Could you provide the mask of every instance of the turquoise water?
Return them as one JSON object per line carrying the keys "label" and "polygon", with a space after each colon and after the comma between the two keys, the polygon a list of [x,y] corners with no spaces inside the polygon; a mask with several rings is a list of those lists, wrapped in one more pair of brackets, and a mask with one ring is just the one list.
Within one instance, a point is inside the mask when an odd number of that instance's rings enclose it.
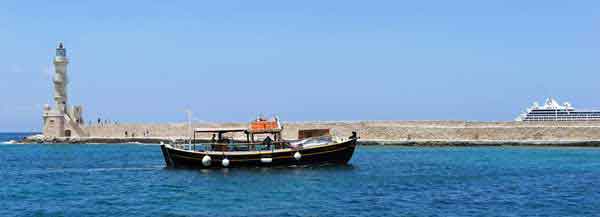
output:
{"label": "turquoise water", "polygon": [[278,169],[236,169],[209,171],[164,169],[159,146],[127,144],[119,145],[11,145],[5,144],[0,147],[0,216],[598,216],[600,212],[600,149],[588,148],[529,148],[507,147],[445,148],[359,147],[350,166]]}

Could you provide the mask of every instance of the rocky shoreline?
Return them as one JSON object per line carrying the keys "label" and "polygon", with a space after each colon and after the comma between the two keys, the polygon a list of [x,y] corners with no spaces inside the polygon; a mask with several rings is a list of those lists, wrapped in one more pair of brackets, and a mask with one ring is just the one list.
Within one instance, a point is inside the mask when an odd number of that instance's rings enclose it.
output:
{"label": "rocky shoreline", "polygon": [[[552,147],[600,147],[600,140],[386,140],[360,139],[359,144],[365,146],[395,146],[418,147],[474,147],[497,146],[529,146]],[[172,143],[188,143],[189,139],[185,137],[115,137],[111,138],[107,137],[68,138],[45,138],[40,135],[34,135],[16,142],[19,144],[125,144],[132,143],[149,144]],[[209,142],[209,139],[195,139],[193,143],[202,143]]]}
{"label": "rocky shoreline", "polygon": [[[36,135],[32,136],[26,137],[16,143],[20,144],[119,144],[136,143],[149,144],[172,143],[185,143],[189,142],[189,139],[184,137],[58,137],[48,138],[41,135]],[[198,139],[193,142],[206,142],[208,140]]]}
{"label": "rocky shoreline", "polygon": [[510,140],[500,141],[478,140],[425,140],[403,141],[388,141],[381,140],[367,141],[359,141],[361,145],[370,146],[396,146],[419,147],[475,147],[498,146],[526,146],[549,147],[600,147],[600,141],[595,140],[591,141],[576,140],[570,141],[524,141]]}

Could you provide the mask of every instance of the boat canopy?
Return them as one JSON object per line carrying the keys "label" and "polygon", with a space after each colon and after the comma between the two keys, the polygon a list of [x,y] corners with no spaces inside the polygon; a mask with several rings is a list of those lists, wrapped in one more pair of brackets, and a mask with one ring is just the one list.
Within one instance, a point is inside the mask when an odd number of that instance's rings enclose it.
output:
{"label": "boat canopy", "polygon": [[199,133],[220,133],[237,132],[246,132],[247,130],[247,128],[196,128],[195,127],[194,132]]}
{"label": "boat canopy", "polygon": [[218,141],[223,141],[223,134],[228,133],[242,133],[246,134],[246,138],[248,142],[255,142],[255,135],[264,134],[272,134],[274,141],[281,141],[281,133],[283,129],[282,125],[277,117],[273,118],[270,120],[260,117],[254,121],[249,124],[248,127],[217,128],[195,128],[193,135],[195,140],[196,133],[210,133],[217,134],[219,138],[212,138]]}

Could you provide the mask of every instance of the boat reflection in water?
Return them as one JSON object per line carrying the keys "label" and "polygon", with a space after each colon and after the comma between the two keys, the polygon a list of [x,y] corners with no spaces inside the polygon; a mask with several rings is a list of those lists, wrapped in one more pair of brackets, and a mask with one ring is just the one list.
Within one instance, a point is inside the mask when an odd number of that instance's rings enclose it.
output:
{"label": "boat reflection in water", "polygon": [[[161,148],[164,158],[167,167],[180,168],[223,168],[246,167],[277,167],[332,164],[347,164],[352,157],[357,144],[357,137],[355,132],[348,139],[343,139],[330,135],[329,129],[299,130],[299,141],[282,141],[281,136],[282,126],[276,118],[270,121],[260,118],[250,124],[250,128],[214,128],[194,129],[194,138],[190,141],[194,141],[197,133],[213,133],[212,143],[202,144],[162,144]],[[242,133],[246,134],[246,142],[235,142],[231,139],[225,138],[224,134]],[[260,142],[255,142],[255,135],[268,135]]]}

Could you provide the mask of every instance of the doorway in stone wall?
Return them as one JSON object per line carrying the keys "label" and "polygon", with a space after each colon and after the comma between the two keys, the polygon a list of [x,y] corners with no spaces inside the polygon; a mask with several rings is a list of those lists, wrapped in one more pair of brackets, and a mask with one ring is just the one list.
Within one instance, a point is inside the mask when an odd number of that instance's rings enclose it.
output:
{"label": "doorway in stone wall", "polygon": [[71,130],[65,130],[65,137],[71,137]]}

